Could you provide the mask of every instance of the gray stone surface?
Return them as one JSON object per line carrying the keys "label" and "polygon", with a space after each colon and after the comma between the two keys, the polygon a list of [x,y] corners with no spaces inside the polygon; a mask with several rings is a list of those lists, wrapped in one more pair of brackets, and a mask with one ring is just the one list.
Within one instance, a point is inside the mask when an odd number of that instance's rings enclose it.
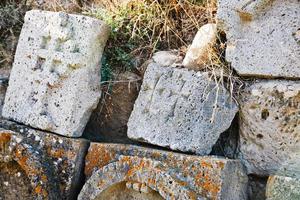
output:
{"label": "gray stone surface", "polygon": [[92,111],[97,105],[100,95],[100,61],[105,44],[108,37],[108,27],[101,21],[84,16],[33,10],[26,13],[24,25],[20,37],[10,78],[4,105],[3,110],[3,117],[10,119],[41,129],[67,136],[77,137],[81,135]]}
{"label": "gray stone surface", "polygon": [[217,38],[217,25],[215,24],[206,24],[200,28],[197,33],[190,47],[189,47],[185,57],[183,61],[183,65],[188,68],[191,69],[200,69],[205,67],[205,64],[207,64],[211,58],[210,59],[209,54],[213,52],[212,47],[215,43]]}
{"label": "gray stone surface", "polygon": [[268,179],[266,195],[267,196],[267,200],[296,200],[300,199],[300,179],[289,177],[279,176],[275,175],[277,176],[272,176]]}
{"label": "gray stone surface", "polygon": [[226,58],[237,71],[241,75],[251,76],[278,77],[286,77],[293,78],[300,77],[300,33],[299,29],[300,19],[300,4],[298,0],[252,0],[248,1],[234,0],[219,0],[218,13],[217,15],[219,28],[226,32],[227,41]]}
{"label": "gray stone surface", "polygon": [[300,149],[299,132],[300,134],[300,119],[299,115],[300,105],[300,81],[288,81],[275,80],[271,81],[258,81],[252,84],[248,83],[241,94],[240,105],[240,151],[239,156],[247,168],[249,173],[268,176],[268,175],[277,173],[277,171],[292,160],[297,161],[296,156]]}
{"label": "gray stone surface", "polygon": [[[163,199],[194,200],[206,199],[225,200],[247,200],[247,185],[248,179],[243,167],[239,160],[228,159],[211,156],[194,156],[165,151],[158,150],[131,145],[117,144],[91,143],[88,153],[86,157],[85,173],[87,180],[77,199],[81,200],[102,199],[107,195],[107,191],[112,191],[125,182],[126,186],[129,190],[124,190],[123,194],[113,193],[116,195],[120,195],[119,199],[125,199],[129,196],[133,198],[151,199],[154,195],[157,200],[163,198]],[[140,193],[133,193],[132,190],[139,191]]]}
{"label": "gray stone surface", "polygon": [[128,136],[133,139],[169,148],[186,152],[194,152],[200,155],[206,155],[210,153],[213,146],[218,139],[221,133],[228,129],[238,109],[234,101],[226,90],[222,85],[217,85],[214,81],[209,79],[208,74],[170,67],[162,67],[153,62],[148,66],[139,95],[136,101],[128,123]]}

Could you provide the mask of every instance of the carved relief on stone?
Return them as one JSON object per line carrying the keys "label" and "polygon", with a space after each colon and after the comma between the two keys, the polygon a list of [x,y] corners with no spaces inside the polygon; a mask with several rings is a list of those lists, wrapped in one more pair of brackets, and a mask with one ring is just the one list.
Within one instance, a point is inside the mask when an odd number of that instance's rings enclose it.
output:
{"label": "carved relief on stone", "polygon": [[3,116],[34,127],[64,135],[77,137],[81,135],[92,110],[97,105],[100,95],[100,63],[102,52],[108,36],[108,28],[103,22],[84,16],[65,14],[67,13],[56,13],[44,11],[28,11],[25,17],[25,22],[21,34],[15,57],[15,61],[13,66],[3,110]]}

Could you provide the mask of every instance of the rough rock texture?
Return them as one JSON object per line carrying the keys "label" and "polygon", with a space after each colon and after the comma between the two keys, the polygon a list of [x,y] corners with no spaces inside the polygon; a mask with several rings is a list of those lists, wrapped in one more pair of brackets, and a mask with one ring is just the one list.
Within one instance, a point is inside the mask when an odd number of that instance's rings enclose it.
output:
{"label": "rough rock texture", "polygon": [[285,81],[275,80],[273,81],[261,81],[251,84],[247,84],[245,90],[241,93],[240,106],[240,158],[244,163],[248,170],[248,173],[252,173],[267,176],[276,172],[286,163],[291,160],[299,149],[300,117],[299,119],[300,101],[300,81]]}
{"label": "rough rock texture", "polygon": [[6,92],[8,83],[8,77],[4,77],[0,75],[0,118],[2,114],[2,109],[4,102]]}
{"label": "rough rock texture", "polygon": [[34,199],[33,190],[30,184],[30,179],[26,176],[26,172],[15,162],[10,162],[4,163],[0,162],[0,191],[1,189],[0,198],[2,200],[15,200],[19,199],[26,200],[32,200]]}
{"label": "rough rock texture", "polygon": [[286,77],[293,78],[300,77],[300,34],[299,30],[300,18],[300,5],[298,0],[263,0],[251,1],[229,0],[219,0],[218,13],[217,15],[219,28],[223,29],[226,33],[228,41],[227,40],[226,58],[237,71],[241,75],[250,75],[272,77]]}
{"label": "rough rock texture", "polygon": [[137,75],[133,73],[129,72],[125,72],[120,74],[116,76],[114,81],[108,86],[104,86],[102,89],[102,96],[100,101],[97,107],[93,112],[87,125],[83,136],[93,141],[110,142],[132,143],[134,142],[127,137],[127,123],[133,108],[134,103],[138,95],[141,83],[141,78]]}
{"label": "rough rock texture", "polygon": [[277,176],[272,176],[268,179],[266,195],[268,200],[295,200],[300,199],[300,179],[288,177],[280,176],[275,175]]}
{"label": "rough rock texture", "polygon": [[215,24],[206,24],[199,29],[193,41],[191,46],[189,47],[185,57],[183,61],[183,65],[188,68],[191,69],[201,69],[201,65],[203,67],[207,62],[209,59],[209,52],[212,52],[212,47],[216,41],[217,37],[217,25]]}
{"label": "rough rock texture", "polygon": [[140,93],[136,101],[128,123],[128,136],[133,139],[181,151],[194,152],[200,155],[206,155],[210,153],[213,145],[216,143],[221,133],[228,129],[237,111],[237,107],[227,91],[222,85],[216,85],[214,81],[209,79],[208,74],[169,67],[162,67],[153,62],[148,67],[146,71]]}
{"label": "rough rock texture", "polygon": [[102,22],[88,17],[63,13],[57,13],[33,10],[26,13],[24,25],[20,37],[10,78],[3,110],[3,116],[30,126],[68,136],[80,137],[93,109],[97,105],[100,95],[100,90],[99,86],[100,82],[100,61],[103,49],[108,36],[108,27]]}
{"label": "rough rock texture", "polygon": [[143,192],[147,192],[149,188],[159,193],[159,195],[165,199],[202,199],[202,198],[227,200],[228,199],[246,199],[247,179],[242,166],[239,161],[214,157],[206,157],[192,156],[170,152],[150,149],[131,145],[113,144],[102,144],[92,143],[87,154],[86,159],[85,174],[88,179],[79,196],[79,199],[97,199],[97,197],[101,197],[103,192],[111,187],[115,187],[115,184],[126,182],[126,186],[134,188]]}
{"label": "rough rock texture", "polygon": [[[25,196],[24,198],[30,195],[32,199],[75,199],[77,192],[80,188],[83,169],[83,160],[88,147],[88,143],[86,140],[61,137],[56,135],[34,130],[22,125],[18,125],[12,122],[4,120],[0,120],[0,151],[0,164],[1,170],[0,177],[5,180],[3,184],[11,189],[17,189],[18,195]],[[28,178],[29,185],[24,185],[23,182],[17,182],[18,177],[19,178],[26,181]],[[16,170],[4,170],[9,167]],[[11,176],[9,179],[5,178],[9,175]],[[19,171],[18,169],[22,169],[24,171]],[[3,173],[8,175],[2,175]],[[12,176],[17,176],[17,178]]]}

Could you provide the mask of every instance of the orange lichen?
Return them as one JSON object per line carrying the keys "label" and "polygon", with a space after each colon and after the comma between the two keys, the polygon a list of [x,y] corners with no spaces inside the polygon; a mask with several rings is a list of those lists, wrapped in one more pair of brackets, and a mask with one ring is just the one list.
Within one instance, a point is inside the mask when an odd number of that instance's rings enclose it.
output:
{"label": "orange lichen", "polygon": [[217,163],[217,164],[220,169],[224,169],[225,164],[223,163],[225,162],[220,162],[222,161],[218,162]]}
{"label": "orange lichen", "polygon": [[0,136],[0,153],[5,153],[9,142],[10,142],[11,138],[11,134],[9,133],[1,133]]}
{"label": "orange lichen", "polygon": [[34,192],[39,196],[47,197],[48,196],[48,192],[44,189],[43,188],[41,185],[39,185],[35,187]]}
{"label": "orange lichen", "polygon": [[201,162],[201,166],[205,168],[213,168],[212,164],[208,162],[202,160]]}
{"label": "orange lichen", "polygon": [[3,143],[8,143],[11,139],[11,134],[9,133],[1,132],[0,137],[0,142]]}
{"label": "orange lichen", "polygon": [[90,175],[91,177],[92,172],[96,167],[100,168],[103,167],[111,162],[113,158],[114,153],[112,152],[107,152],[104,146],[98,145],[94,145],[92,144],[90,148],[86,157],[85,175],[89,177]]}
{"label": "orange lichen", "polygon": [[64,153],[65,155],[65,150],[61,148],[62,149],[54,149],[48,148],[47,151],[48,154],[55,158],[59,158],[63,157]]}

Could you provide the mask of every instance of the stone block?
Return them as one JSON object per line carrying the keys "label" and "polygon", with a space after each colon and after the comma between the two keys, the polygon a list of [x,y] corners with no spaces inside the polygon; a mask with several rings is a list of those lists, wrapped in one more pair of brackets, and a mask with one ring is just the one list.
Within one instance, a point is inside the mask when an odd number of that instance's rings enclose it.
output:
{"label": "stone block", "polygon": [[267,190],[266,192],[267,200],[295,200],[300,199],[300,179],[296,178],[295,178],[276,175],[274,176],[269,177],[267,185]]}
{"label": "stone block", "polygon": [[79,195],[79,200],[98,199],[103,199],[108,194],[117,199],[141,199],[220,199],[224,200],[235,199],[247,199],[247,177],[241,164],[238,160],[233,160],[214,157],[207,157],[193,156],[171,152],[151,149],[137,146],[121,144],[108,144],[92,143],[87,154],[86,159],[85,173],[87,180]]}
{"label": "stone block", "polygon": [[213,53],[213,46],[216,42],[217,36],[217,25],[215,24],[206,24],[199,29],[190,47],[189,47],[185,57],[183,61],[183,65],[188,68],[191,69],[200,69],[204,67],[208,62],[210,58],[209,57],[209,53]]}
{"label": "stone block", "polygon": [[217,14],[217,19],[219,28],[225,31],[227,39],[226,59],[240,75],[247,76],[277,77],[300,78],[300,34],[299,30],[300,18],[300,5],[298,0],[278,0],[274,1],[270,0],[244,1],[236,0],[218,0],[219,4]]}
{"label": "stone block", "polygon": [[80,190],[85,155],[88,148],[88,141],[81,139],[76,139],[67,138],[39,131],[5,120],[0,120],[0,187],[4,192],[0,192],[0,199],[15,199],[20,196],[23,199],[74,199]]}
{"label": "stone block", "polygon": [[22,29],[8,86],[3,112],[3,117],[16,121],[44,130],[67,136],[76,137],[80,137],[92,111],[97,105],[100,95],[100,62],[102,54],[108,35],[108,28],[103,22],[89,17],[77,15],[72,15],[60,12],[58,13],[34,10],[26,13],[24,25]]}
{"label": "stone block", "polygon": [[216,84],[215,81],[210,79],[208,73],[202,73],[171,67],[162,67],[155,63],[151,63],[147,68],[139,95],[136,101],[128,123],[128,136],[133,139],[169,148],[186,152],[193,152],[202,155],[206,155],[210,153],[213,145],[216,143],[221,133],[228,129],[238,109],[234,101],[231,96],[221,84]]}
{"label": "stone block", "polygon": [[295,158],[297,158],[296,154],[299,150],[300,144],[299,140],[300,126],[299,109],[300,111],[300,81],[293,81],[275,80],[265,81],[261,80],[253,83],[247,83],[245,89],[242,91],[240,101],[240,150],[239,157],[247,167],[248,173],[261,175],[262,176],[267,176],[271,174],[275,174],[280,168]]}

